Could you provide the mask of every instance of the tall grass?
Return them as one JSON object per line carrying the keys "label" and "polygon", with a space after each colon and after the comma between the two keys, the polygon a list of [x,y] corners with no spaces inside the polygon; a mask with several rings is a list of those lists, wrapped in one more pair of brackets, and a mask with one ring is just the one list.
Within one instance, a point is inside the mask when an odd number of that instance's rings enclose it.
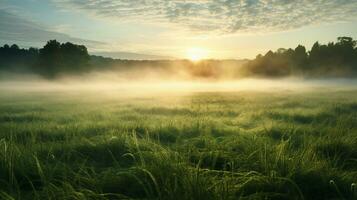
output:
{"label": "tall grass", "polygon": [[257,93],[249,92],[227,93],[199,93],[182,96],[165,96],[132,98],[116,96],[94,97],[90,94],[81,94],[81,98],[64,93],[31,95],[23,93],[9,93],[0,98],[0,199],[186,199],[357,199],[357,91],[331,92],[315,92]]}

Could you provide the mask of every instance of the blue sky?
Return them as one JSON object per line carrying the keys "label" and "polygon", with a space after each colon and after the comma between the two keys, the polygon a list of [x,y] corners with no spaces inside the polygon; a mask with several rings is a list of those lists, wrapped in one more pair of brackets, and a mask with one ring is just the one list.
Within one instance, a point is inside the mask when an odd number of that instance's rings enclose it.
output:
{"label": "blue sky", "polygon": [[303,44],[309,48],[317,40],[321,42],[335,41],[338,36],[349,36],[357,38],[357,0],[226,0],[0,0],[0,44],[9,43],[16,43],[24,47],[34,46],[41,47],[48,39],[57,39],[63,42],[69,41],[86,45],[91,53],[102,52],[111,52],[111,56],[117,52],[126,52],[182,58],[188,57],[187,52],[192,52],[192,49],[200,49],[204,53],[203,57],[212,58],[252,58],[271,49],[275,50],[280,47],[288,48]]}

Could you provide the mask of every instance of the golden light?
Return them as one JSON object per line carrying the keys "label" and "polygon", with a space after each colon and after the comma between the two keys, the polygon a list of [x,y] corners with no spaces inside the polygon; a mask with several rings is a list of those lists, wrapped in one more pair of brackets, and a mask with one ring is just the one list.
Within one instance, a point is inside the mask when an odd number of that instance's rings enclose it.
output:
{"label": "golden light", "polygon": [[208,53],[207,50],[200,48],[198,48],[194,47],[196,48],[191,48],[187,50],[187,54],[186,57],[191,60],[193,61],[197,61],[207,58]]}

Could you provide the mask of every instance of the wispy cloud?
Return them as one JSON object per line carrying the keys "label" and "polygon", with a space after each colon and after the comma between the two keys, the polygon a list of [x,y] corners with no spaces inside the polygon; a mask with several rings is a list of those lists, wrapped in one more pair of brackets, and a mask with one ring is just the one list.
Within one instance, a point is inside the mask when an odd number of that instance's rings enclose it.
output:
{"label": "wispy cloud", "polygon": [[173,24],[177,27],[196,32],[214,32],[220,34],[243,32],[272,32],[288,30],[299,28],[310,25],[350,21],[357,18],[357,0],[54,0],[57,4],[67,8],[73,8],[93,14],[98,17],[107,18],[115,18],[123,21],[134,20],[138,20],[146,22]]}
{"label": "wispy cloud", "polygon": [[49,28],[18,16],[10,12],[0,9],[0,40],[4,42],[22,44],[20,43],[34,44],[38,44],[43,45],[47,41],[51,39],[56,39],[63,42],[67,42],[67,41],[79,43],[94,47],[98,45],[103,45],[103,43],[101,42],[72,37],[64,33],[59,33],[61,32],[54,31]]}

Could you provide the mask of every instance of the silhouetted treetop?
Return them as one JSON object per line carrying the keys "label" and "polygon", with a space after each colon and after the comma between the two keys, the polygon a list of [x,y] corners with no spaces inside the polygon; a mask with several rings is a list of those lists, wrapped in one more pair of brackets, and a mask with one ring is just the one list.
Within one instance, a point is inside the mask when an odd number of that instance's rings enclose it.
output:
{"label": "silhouetted treetop", "polygon": [[277,77],[293,75],[310,76],[331,76],[348,77],[357,76],[357,47],[356,49],[357,42],[350,37],[338,37],[336,43],[331,42],[326,45],[323,45],[318,42],[314,43],[310,51],[308,53],[303,45],[299,45],[294,49],[286,49],[280,48],[275,52],[269,51],[263,56],[258,56],[253,60],[247,63],[243,68],[243,74],[255,76]]}
{"label": "silhouetted treetop", "polygon": [[15,71],[25,71],[34,63],[38,56],[38,49],[34,48],[31,48],[27,50],[25,49],[20,49],[18,45],[14,44],[10,47],[7,43],[2,47],[0,47],[0,70]]}
{"label": "silhouetted treetop", "polygon": [[83,72],[88,70],[90,57],[86,47],[82,45],[78,45],[67,42],[62,44],[55,40],[50,40],[41,50],[40,48],[38,59],[36,63],[33,67],[35,71],[48,78],[52,78],[62,73],[78,73]]}

